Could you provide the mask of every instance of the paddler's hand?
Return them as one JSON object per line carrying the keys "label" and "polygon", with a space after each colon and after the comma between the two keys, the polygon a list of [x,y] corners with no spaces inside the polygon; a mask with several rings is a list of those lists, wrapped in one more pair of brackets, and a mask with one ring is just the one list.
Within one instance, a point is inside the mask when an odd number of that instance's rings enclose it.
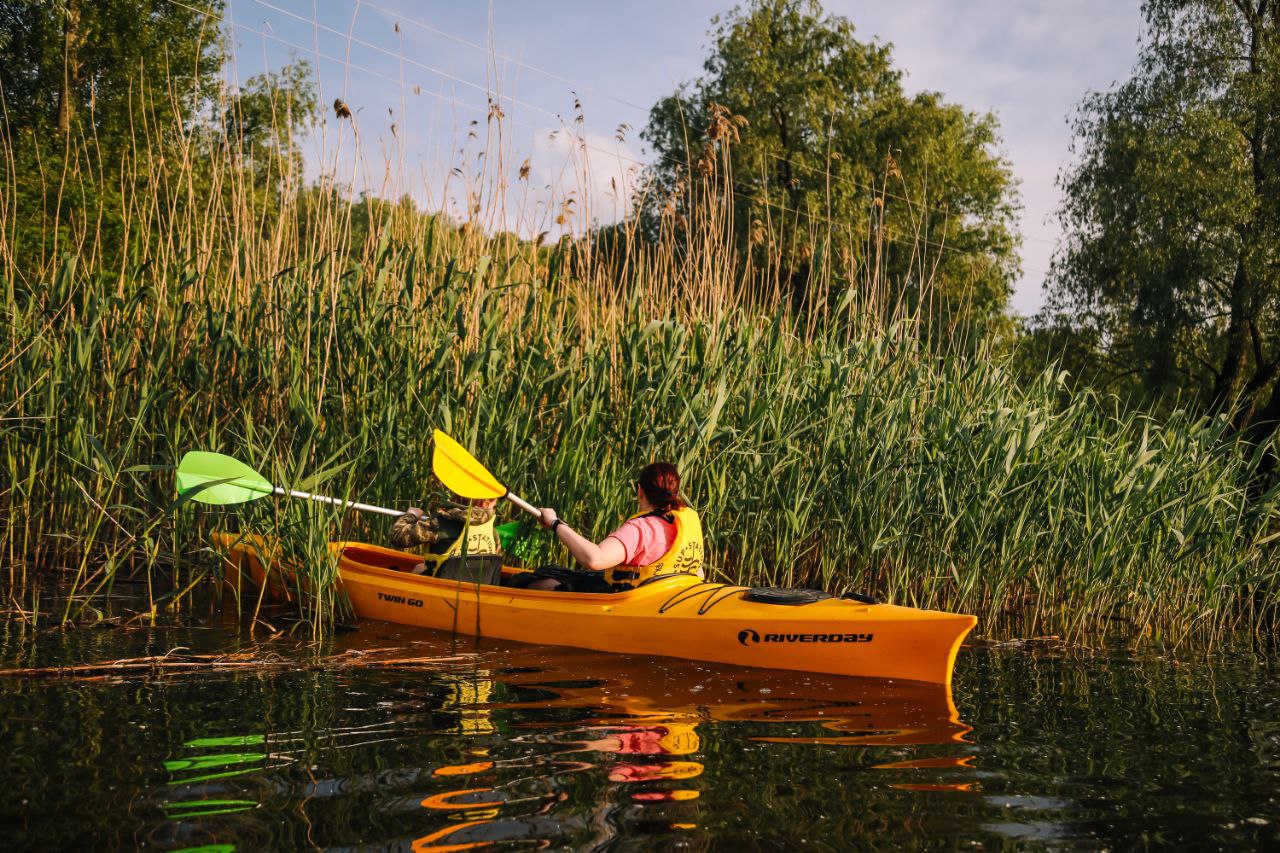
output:
{"label": "paddler's hand", "polygon": [[425,515],[420,508],[412,507],[397,519],[392,526],[389,536],[390,541],[393,546],[399,548],[412,548],[435,541],[435,531],[430,529],[428,525],[421,525]]}
{"label": "paddler's hand", "polygon": [[551,508],[539,508],[539,522],[543,527],[548,529],[552,527],[558,519],[557,512]]}

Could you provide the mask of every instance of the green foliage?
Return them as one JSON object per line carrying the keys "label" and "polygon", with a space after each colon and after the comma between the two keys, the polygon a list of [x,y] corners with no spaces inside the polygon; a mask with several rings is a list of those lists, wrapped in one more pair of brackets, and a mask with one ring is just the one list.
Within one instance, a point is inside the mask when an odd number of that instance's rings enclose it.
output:
{"label": "green foliage", "polygon": [[1060,214],[1071,235],[1066,250],[1055,260],[1052,303],[1042,320],[1074,335],[1076,350],[1098,362],[1103,380],[1134,375],[1152,397],[1185,390],[1203,406],[1233,413],[1237,427],[1280,417],[1280,399],[1273,393],[1280,362],[1277,322],[1280,318],[1280,162],[1277,158],[1280,105],[1280,20],[1274,3],[1225,0],[1149,0],[1144,6],[1146,29],[1134,77],[1110,91],[1091,95],[1082,104],[1076,127],[1079,161],[1064,177],[1065,200]]}
{"label": "green foliage", "polygon": [[[693,170],[657,178],[686,187],[645,242],[636,223],[544,246],[419,211],[409,199],[356,198],[330,177],[301,186],[295,137],[315,106],[305,67],[265,75],[192,111],[144,102],[126,144],[108,152],[82,127],[61,144],[60,178],[49,178],[50,151],[31,128],[11,129],[14,183],[0,183],[0,467],[0,563],[11,587],[55,577],[90,595],[109,591],[117,574],[146,574],[156,609],[174,604],[219,564],[197,552],[210,527],[243,527],[276,536],[298,571],[295,591],[314,630],[343,613],[327,539],[382,539],[384,524],[295,502],[258,501],[227,513],[173,501],[171,463],[194,447],[239,455],[274,482],[395,507],[421,503],[428,488],[427,438],[434,426],[455,434],[512,487],[602,535],[629,511],[634,471],[653,458],[671,458],[685,472],[688,496],[704,514],[718,576],[753,583],[850,586],[905,602],[979,613],[987,627],[1086,635],[1120,622],[1180,637],[1268,627],[1276,605],[1275,494],[1254,484],[1259,457],[1220,420],[1174,411],[1164,423],[1117,411],[1114,400],[1068,390],[1054,371],[1013,382],[1013,362],[975,334],[1001,305],[1010,262],[1008,173],[989,152],[995,126],[929,96],[903,97],[884,48],[855,43],[847,24],[800,3],[758,4],[727,19],[707,78],[685,93],[685,115],[711,116],[704,141],[688,145]],[[775,209],[724,192],[745,182],[794,209],[757,238],[756,219]],[[942,186],[960,214],[939,224],[895,196],[915,192],[935,206]],[[966,254],[933,251],[938,239],[992,261],[968,279],[952,265]],[[548,555],[536,533],[519,553]],[[797,90],[779,68],[805,70]],[[61,619],[89,604],[71,597]]]}
{"label": "green foliage", "polygon": [[0,541],[9,571],[69,568],[92,591],[119,569],[182,561],[186,579],[198,579],[211,563],[185,557],[211,527],[249,526],[284,538],[289,554],[309,572],[298,588],[330,596],[308,604],[313,617],[337,612],[326,538],[383,539],[386,520],[320,511],[304,502],[258,501],[241,508],[168,511],[172,474],[149,469],[195,446],[236,454],[278,483],[394,506],[418,505],[429,487],[427,437],[434,426],[453,432],[518,493],[558,507],[584,529],[602,535],[630,510],[635,470],[654,458],[672,459],[685,474],[687,494],[704,515],[716,577],[746,582],[874,591],[899,602],[977,612],[987,627],[1085,636],[1121,623],[1153,628],[1173,639],[1265,624],[1275,600],[1274,493],[1249,495],[1249,450],[1228,437],[1225,423],[1178,413],[1163,423],[1117,411],[1113,400],[1067,394],[1055,372],[1019,389],[1002,357],[933,356],[924,344],[892,332],[851,335],[835,323],[804,334],[794,322],[744,309],[716,319],[653,317],[641,306],[596,308],[572,279],[526,278],[525,267],[477,256],[422,253],[422,232],[400,234],[342,264],[306,256],[278,274],[241,285],[231,270],[183,287],[149,278],[127,280],[123,300],[100,278],[66,267],[58,278],[9,301],[1,397],[14,400],[0,426],[0,453],[11,487],[0,496]]}
{"label": "green foliage", "polygon": [[[215,20],[198,10],[160,0],[107,0],[103,2],[14,0],[0,3],[0,89],[4,96],[7,154],[12,160],[8,173],[16,182],[16,253],[27,270],[85,240],[88,233],[97,232],[103,245],[122,246],[128,239],[121,214],[134,187],[157,179],[157,166],[180,144],[200,105],[214,95],[222,63],[222,39]],[[68,176],[95,173],[99,181],[67,180]],[[215,14],[222,3],[207,4]]]}
{"label": "green foliage", "polygon": [[846,280],[853,280],[859,267],[870,267],[896,284],[887,301],[906,300],[913,310],[930,302],[948,331],[982,329],[1000,319],[1017,266],[1012,228],[1017,208],[1009,166],[995,151],[999,141],[996,117],[971,113],[933,92],[906,96],[888,46],[858,41],[848,19],[823,13],[816,0],[756,0],[714,20],[705,74],[654,105],[644,136],[657,152],[658,205],[669,203],[672,210],[696,206],[710,171],[719,164],[734,198],[732,226],[740,249],[780,259],[798,305],[814,297],[812,259],[819,254],[841,256]]}
{"label": "green foliage", "polygon": [[221,109],[221,126],[212,121],[200,128],[209,156],[225,159],[231,168],[244,172],[244,180],[233,183],[233,191],[247,188],[259,196],[256,205],[268,221],[273,222],[278,214],[277,200],[283,192],[298,192],[302,187],[303,165],[300,139],[317,115],[317,102],[313,72],[308,62],[297,60],[276,71],[269,71],[250,78],[242,89],[224,96],[213,109]]}
{"label": "green foliage", "polygon": [[151,103],[173,103],[182,119],[190,121],[201,103],[214,96],[223,58],[218,19],[225,0],[199,3],[204,10],[163,0],[6,0],[0,4],[0,83],[4,91],[7,123],[14,132],[30,132],[37,136],[82,134],[108,149],[122,149],[132,137],[127,121],[131,111],[137,115]]}
{"label": "green foliage", "polygon": [[[310,68],[301,61],[251,79],[240,91],[228,91],[223,80],[224,42],[218,21],[223,2],[203,3],[204,10],[163,0],[89,2],[69,0],[62,2],[0,2],[0,91],[4,97],[6,174],[13,177],[10,259],[18,276],[36,277],[69,251],[79,253],[91,266],[111,270],[151,261],[163,241],[156,236],[180,230],[176,223],[194,216],[226,216],[227,206],[251,206],[259,228],[270,228],[276,220],[281,193],[297,190],[302,170],[298,137],[316,111]],[[191,244],[166,247],[191,257],[200,250]],[[164,200],[153,207],[141,201]]]}

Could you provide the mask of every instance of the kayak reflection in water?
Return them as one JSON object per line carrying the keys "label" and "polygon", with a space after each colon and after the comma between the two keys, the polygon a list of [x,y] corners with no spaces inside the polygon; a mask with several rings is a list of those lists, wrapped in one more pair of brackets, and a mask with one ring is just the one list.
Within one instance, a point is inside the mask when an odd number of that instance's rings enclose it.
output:
{"label": "kayak reflection in water", "polygon": [[636,484],[637,512],[599,543],[594,543],[567,525],[552,508],[540,508],[541,524],[554,533],[583,568],[575,570],[551,565],[539,568],[519,584],[529,589],[560,590],[575,592],[611,592],[635,587],[656,576],[689,573],[703,577],[703,539],[699,516],[680,496],[680,478],[675,466],[667,462],[653,462],[641,471]]}

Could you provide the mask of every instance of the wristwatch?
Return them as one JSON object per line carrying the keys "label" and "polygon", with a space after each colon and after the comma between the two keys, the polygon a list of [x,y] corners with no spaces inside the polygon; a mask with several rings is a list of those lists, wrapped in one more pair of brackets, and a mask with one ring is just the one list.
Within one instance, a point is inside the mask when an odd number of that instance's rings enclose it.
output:
{"label": "wristwatch", "polygon": [[554,534],[562,523],[563,525],[563,520],[558,518],[553,522],[550,529]]}

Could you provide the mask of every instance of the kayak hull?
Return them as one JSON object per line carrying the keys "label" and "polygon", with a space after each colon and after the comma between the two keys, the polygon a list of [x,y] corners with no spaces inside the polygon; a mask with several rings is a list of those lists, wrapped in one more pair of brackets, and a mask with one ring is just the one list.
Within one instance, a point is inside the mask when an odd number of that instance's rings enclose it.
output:
{"label": "kayak hull", "polygon": [[[706,582],[687,575],[656,580],[633,590],[607,594],[529,590],[477,584],[414,575],[406,571],[421,559],[414,555],[370,544],[334,541],[340,584],[359,618],[544,645],[560,645],[608,652],[671,657],[732,665],[949,684],[960,643],[977,622],[973,616],[831,598],[795,607],[743,600],[747,587]],[[263,588],[273,597],[289,597],[294,586],[286,568],[275,566],[261,540],[229,534],[214,534],[215,542],[227,557],[227,581],[241,588]]]}

